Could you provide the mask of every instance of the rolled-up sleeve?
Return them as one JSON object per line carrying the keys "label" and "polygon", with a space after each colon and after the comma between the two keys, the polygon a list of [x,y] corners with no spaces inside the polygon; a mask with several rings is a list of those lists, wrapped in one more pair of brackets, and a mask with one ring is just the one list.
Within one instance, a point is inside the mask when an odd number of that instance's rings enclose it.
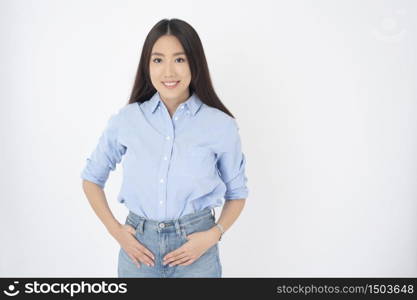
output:
{"label": "rolled-up sleeve", "polygon": [[231,119],[228,128],[225,129],[225,134],[221,140],[222,150],[218,155],[217,166],[221,177],[226,186],[227,189],[224,197],[226,201],[234,199],[247,199],[249,192],[247,185],[247,178],[245,173],[246,161],[246,157],[242,151],[242,147],[239,132],[239,128],[235,119]]}
{"label": "rolled-up sleeve", "polygon": [[122,157],[126,151],[126,147],[120,144],[118,140],[118,135],[120,123],[119,119],[121,115],[117,114],[113,114],[107,122],[106,127],[99,138],[98,143],[95,148],[87,159],[84,168],[81,173],[81,178],[87,180],[96,184],[103,188],[104,188],[110,172],[111,171],[115,170],[117,164],[121,162]]}

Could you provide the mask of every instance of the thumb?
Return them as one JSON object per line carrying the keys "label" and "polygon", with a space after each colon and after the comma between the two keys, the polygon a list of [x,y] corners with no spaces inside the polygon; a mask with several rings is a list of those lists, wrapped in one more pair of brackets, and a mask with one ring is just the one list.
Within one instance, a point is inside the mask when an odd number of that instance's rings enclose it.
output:
{"label": "thumb", "polygon": [[129,229],[127,229],[129,233],[134,234],[136,233],[136,231],[132,226],[128,225],[127,228]]}

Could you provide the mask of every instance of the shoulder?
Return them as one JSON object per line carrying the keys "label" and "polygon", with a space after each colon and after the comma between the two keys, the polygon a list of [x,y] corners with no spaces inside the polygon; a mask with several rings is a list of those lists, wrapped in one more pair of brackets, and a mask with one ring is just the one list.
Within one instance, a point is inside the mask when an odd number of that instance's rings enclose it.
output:
{"label": "shoulder", "polygon": [[236,119],[219,109],[212,107],[206,105],[204,111],[205,113],[210,115],[210,121],[209,130],[205,130],[215,139],[215,144],[218,145],[217,152],[229,152],[234,150],[238,142],[240,142],[239,127]]}
{"label": "shoulder", "polygon": [[123,122],[124,120],[128,120],[132,118],[137,117],[137,112],[139,108],[139,104],[138,102],[134,102],[134,103],[127,104],[121,107],[113,113],[113,117],[119,122]]}
{"label": "shoulder", "polygon": [[210,123],[215,125],[215,129],[216,129],[223,132],[228,132],[232,133],[237,130],[238,130],[238,124],[235,118],[232,117],[226,113],[221,110],[220,109],[209,106],[203,103],[204,108],[202,111],[203,114],[210,119]]}
{"label": "shoulder", "polygon": [[127,116],[129,115],[133,112],[138,109],[139,104],[138,102],[134,102],[134,103],[127,104],[120,108],[119,109],[117,112],[118,115],[123,116]]}
{"label": "shoulder", "polygon": [[138,103],[133,103],[122,106],[115,110],[110,115],[108,119],[107,126],[108,129],[113,129],[115,130],[125,126],[125,122],[133,118],[134,116],[134,109],[137,108]]}

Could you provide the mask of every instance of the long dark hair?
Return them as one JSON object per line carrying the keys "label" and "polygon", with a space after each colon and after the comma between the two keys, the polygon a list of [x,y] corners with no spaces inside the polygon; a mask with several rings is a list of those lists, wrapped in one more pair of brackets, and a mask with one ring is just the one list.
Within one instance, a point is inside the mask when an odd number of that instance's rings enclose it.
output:
{"label": "long dark hair", "polygon": [[142,103],[148,100],[155,94],[156,90],[152,85],[149,73],[149,65],[152,49],[155,42],[163,35],[173,35],[179,40],[183,47],[190,66],[191,74],[191,81],[189,86],[190,96],[193,92],[207,105],[216,108],[234,118],[231,112],[225,107],[216,94],[212,85],[206,59],[201,41],[197,33],[192,26],[183,20],[172,18],[174,19],[163,19],[153,26],[146,38],[143,47],[133,87],[128,104],[136,102]]}

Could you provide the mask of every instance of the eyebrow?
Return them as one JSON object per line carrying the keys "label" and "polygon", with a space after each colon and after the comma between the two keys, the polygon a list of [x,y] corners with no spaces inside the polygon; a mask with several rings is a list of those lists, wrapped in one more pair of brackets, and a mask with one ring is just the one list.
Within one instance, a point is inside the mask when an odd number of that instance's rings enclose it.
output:
{"label": "eyebrow", "polygon": [[[183,52],[176,52],[178,53],[174,53],[173,56],[184,55],[186,54]],[[151,55],[165,56],[164,54],[156,52],[155,52],[150,55],[153,56]]]}

